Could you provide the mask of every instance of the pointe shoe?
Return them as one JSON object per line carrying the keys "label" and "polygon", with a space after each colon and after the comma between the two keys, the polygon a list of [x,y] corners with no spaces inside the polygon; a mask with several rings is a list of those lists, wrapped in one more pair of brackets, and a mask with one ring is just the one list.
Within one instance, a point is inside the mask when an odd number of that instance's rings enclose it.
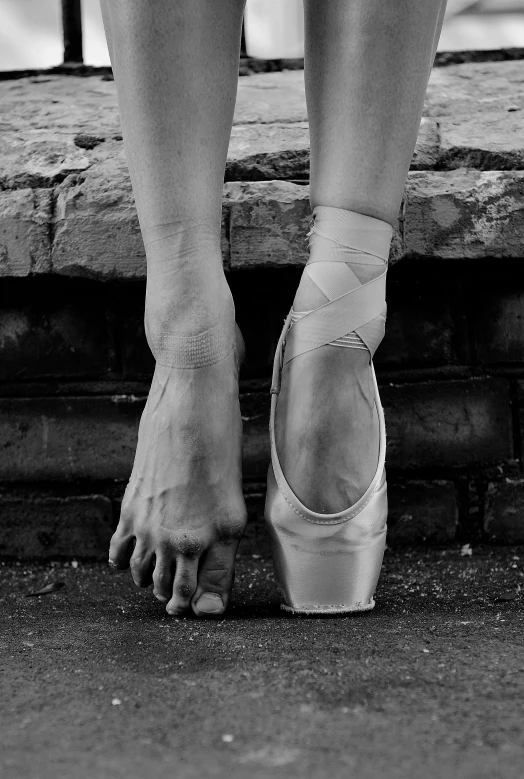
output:
{"label": "pointe shoe", "polygon": [[300,614],[340,614],[372,610],[375,604],[374,595],[381,568],[386,541],[387,499],[385,464],[385,423],[374,372],[375,400],[379,421],[380,439],[378,464],[373,480],[362,497],[350,508],[334,514],[322,514],[312,511],[302,504],[288,484],[282,471],[276,450],[274,428],[285,335],[289,326],[289,317],[276,350],[274,379],[271,397],[270,430],[271,446],[271,463],[269,467],[265,511],[265,519],[270,533],[275,571],[284,599],[282,609]]}
{"label": "pointe shoe", "polygon": [[[273,369],[270,422],[271,460],[268,475],[265,516],[271,539],[275,572],[284,598],[283,609],[299,614],[339,614],[368,611],[375,606],[374,595],[380,573],[385,547],[388,509],[385,464],[386,437],[384,416],[377,385],[372,356],[383,335],[385,319],[385,280],[387,259],[392,227],[372,218],[349,212],[317,207],[314,212],[319,224],[309,235],[315,243],[316,255],[309,259],[306,270],[329,301],[321,307],[301,314],[291,311],[287,318],[277,346]],[[291,490],[280,465],[275,442],[275,419],[283,365],[298,355],[329,343],[336,345],[368,349],[379,425],[379,456],[375,475],[362,497],[353,506],[333,514],[321,514],[308,509]],[[350,268],[350,262],[376,266],[377,276],[363,285]],[[346,241],[351,227],[351,247]]]}

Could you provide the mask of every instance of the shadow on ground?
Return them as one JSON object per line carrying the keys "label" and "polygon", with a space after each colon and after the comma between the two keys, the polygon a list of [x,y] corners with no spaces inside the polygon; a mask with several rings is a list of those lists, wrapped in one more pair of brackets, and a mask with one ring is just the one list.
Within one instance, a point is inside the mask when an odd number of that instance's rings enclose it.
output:
{"label": "shadow on ground", "polygon": [[[387,552],[374,612],[345,618],[297,618],[281,613],[270,561],[253,556],[240,556],[234,598],[226,618],[216,622],[169,618],[149,591],[135,590],[128,573],[118,575],[97,564],[0,565],[0,649],[3,671],[0,692],[0,776],[36,778],[192,777],[307,778],[341,777],[418,779],[422,777],[521,778],[524,773],[524,574],[524,548],[478,549],[463,557],[459,548],[440,551]],[[42,597],[26,597],[27,593],[54,582],[65,582],[64,588]]]}

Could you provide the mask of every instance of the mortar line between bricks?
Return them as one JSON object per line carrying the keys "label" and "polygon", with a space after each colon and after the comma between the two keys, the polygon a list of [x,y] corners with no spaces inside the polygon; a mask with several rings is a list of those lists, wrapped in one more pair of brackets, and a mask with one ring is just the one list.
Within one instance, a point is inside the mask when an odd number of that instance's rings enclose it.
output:
{"label": "mortar line between bricks", "polygon": [[[115,397],[143,399],[149,392],[151,376],[146,379],[124,379],[118,378],[108,380],[110,386],[105,386],[103,381],[87,379],[83,382],[76,377],[71,380],[69,389],[67,381],[61,381],[58,390],[55,382],[46,382],[44,378],[26,382],[22,385],[14,383],[6,385],[0,384],[0,398],[26,401],[38,398],[111,398]],[[392,372],[377,366],[377,377],[379,386],[411,386],[409,385],[478,382],[490,382],[503,379],[518,381],[524,379],[524,373],[509,376],[499,373],[474,373],[458,370],[452,373],[433,374],[423,370],[416,372],[406,368],[405,375],[401,372]],[[269,394],[270,376],[242,379],[240,385],[240,396],[266,394],[269,402]],[[121,390],[118,386],[119,382],[133,386]]]}

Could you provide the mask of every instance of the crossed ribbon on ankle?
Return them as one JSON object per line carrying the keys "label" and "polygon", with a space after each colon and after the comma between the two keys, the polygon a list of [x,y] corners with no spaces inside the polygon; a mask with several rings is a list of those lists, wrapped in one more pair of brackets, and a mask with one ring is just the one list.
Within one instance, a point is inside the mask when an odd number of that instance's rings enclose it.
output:
{"label": "crossed ribbon on ankle", "polygon": [[[286,333],[284,364],[301,354],[330,343],[350,333],[356,332],[373,356],[384,335],[387,306],[385,297],[387,264],[393,228],[388,223],[363,215],[340,209],[340,216],[333,213],[336,209],[319,206],[315,208],[312,228],[308,234],[310,254],[305,270],[309,277],[329,300],[325,304],[304,314]],[[384,268],[376,277],[363,284],[348,264],[374,266]]]}

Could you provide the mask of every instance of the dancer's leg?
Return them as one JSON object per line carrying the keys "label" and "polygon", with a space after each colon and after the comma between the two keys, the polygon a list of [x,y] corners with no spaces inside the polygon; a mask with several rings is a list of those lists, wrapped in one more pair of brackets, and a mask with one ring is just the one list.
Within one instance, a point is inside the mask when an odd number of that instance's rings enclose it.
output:
{"label": "dancer's leg", "polygon": [[192,607],[197,614],[223,612],[232,582],[235,552],[245,523],[245,509],[241,489],[241,423],[238,402],[238,351],[242,348],[239,333],[235,336],[232,298],[222,270],[220,239],[222,184],[237,87],[241,22],[244,0],[100,0],[116,83],[125,148],[147,257],[146,330],[157,364],[148,402],[141,420],[135,463],[123,503],[121,519],[111,544],[110,557],[119,568],[131,567],[134,581],[142,587],[153,582],[155,595],[167,603],[168,612],[179,615]]}
{"label": "dancer's leg", "polygon": [[[399,0],[389,3],[382,0],[305,0],[306,36],[305,77],[311,139],[311,205],[335,207],[356,212],[395,224],[420,122],[425,93],[445,9],[445,0]],[[368,353],[364,350],[325,346],[294,358],[283,370],[276,425],[277,448],[288,483],[308,508],[326,513],[344,510],[362,495],[372,479],[377,463],[379,439]],[[304,273],[293,306],[296,311],[312,310],[327,301],[318,288]]]}

